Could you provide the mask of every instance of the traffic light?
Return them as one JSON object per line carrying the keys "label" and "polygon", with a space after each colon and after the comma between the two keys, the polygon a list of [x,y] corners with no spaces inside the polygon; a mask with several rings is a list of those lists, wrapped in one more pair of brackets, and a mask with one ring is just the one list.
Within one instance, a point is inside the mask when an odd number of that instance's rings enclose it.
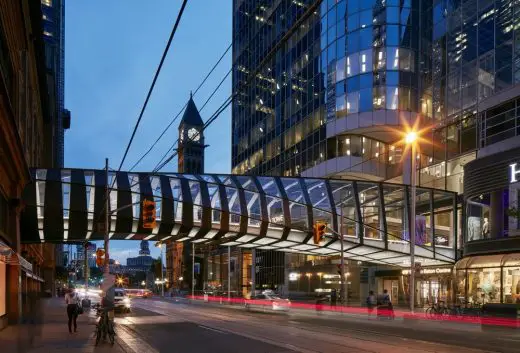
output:
{"label": "traffic light", "polygon": [[104,259],[105,251],[102,249],[100,248],[96,250],[96,264],[98,267],[102,267],[104,264]]}
{"label": "traffic light", "polygon": [[319,244],[320,242],[323,238],[325,234],[326,224],[327,223],[320,221],[316,221],[313,228],[313,234],[314,244]]}
{"label": "traffic light", "polygon": [[153,201],[145,199],[142,203],[142,207],[143,211],[142,210],[143,224],[143,228],[148,229],[152,229],[156,227],[156,214],[155,201]]}

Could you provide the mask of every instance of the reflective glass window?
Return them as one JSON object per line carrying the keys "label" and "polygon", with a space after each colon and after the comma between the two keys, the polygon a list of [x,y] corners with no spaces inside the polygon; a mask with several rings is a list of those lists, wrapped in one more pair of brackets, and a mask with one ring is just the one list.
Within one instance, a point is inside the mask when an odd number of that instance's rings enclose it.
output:
{"label": "reflective glass window", "polygon": [[350,15],[347,20],[347,28],[348,32],[352,32],[358,29],[359,29],[359,14],[357,13]]}
{"label": "reflective glass window", "polygon": [[399,72],[395,71],[388,71],[386,74],[386,84],[390,86],[395,86],[399,85],[399,76],[400,78]]}
{"label": "reflective glass window", "polygon": [[360,64],[360,73],[364,73],[367,72],[372,71],[372,49],[368,49],[370,50],[365,50],[361,52],[360,52],[359,56]]}
{"label": "reflective glass window", "polygon": [[359,76],[354,76],[356,77],[352,77],[347,80],[347,92],[351,92],[359,90]]}
{"label": "reflective glass window", "polygon": [[373,87],[373,108],[376,109],[385,109],[386,107],[386,87],[384,86]]}
{"label": "reflective glass window", "polygon": [[372,18],[373,20],[372,10],[366,10],[361,12],[360,13],[359,22],[359,26],[362,28],[372,25]]}
{"label": "reflective glass window", "polygon": [[387,69],[390,70],[398,70],[399,68],[399,48],[393,47],[388,47],[387,50]]}
{"label": "reflective glass window", "polygon": [[336,98],[336,112],[338,116],[342,116],[346,114],[346,106],[347,108],[346,101],[346,96],[344,95],[342,95]]}
{"label": "reflective glass window", "polygon": [[350,55],[347,57],[346,69],[347,67],[347,77],[353,76],[359,74],[359,53],[355,53]]}
{"label": "reflective glass window", "polygon": [[347,114],[357,113],[359,110],[359,92],[352,92],[347,95]]}
{"label": "reflective glass window", "polygon": [[386,10],[387,16],[386,20],[388,24],[395,24],[400,22],[400,12],[398,7],[387,7]]}
{"label": "reflective glass window", "polygon": [[366,74],[364,74],[359,76],[359,87],[362,88],[371,88],[373,85],[373,75],[370,73]]}
{"label": "reflective glass window", "polygon": [[360,90],[360,94],[359,109],[360,112],[371,111],[372,109],[372,88],[367,88]]}
{"label": "reflective glass window", "polygon": [[360,7],[360,2],[364,1],[362,0],[349,0],[347,3],[347,13],[352,14],[359,11]]}
{"label": "reflective glass window", "polygon": [[388,86],[387,89],[386,104],[386,108],[391,110],[395,110],[398,109],[399,97],[399,89],[398,87]]}
{"label": "reflective glass window", "polygon": [[399,37],[400,37],[400,31],[399,25],[387,25],[386,28],[387,34],[386,41],[386,45],[389,46],[398,46],[400,43]]}
{"label": "reflective glass window", "polygon": [[361,29],[359,32],[360,33],[359,38],[360,44],[359,48],[362,49],[372,48],[372,44],[373,32],[371,25],[370,27],[366,27]]}
{"label": "reflective glass window", "polygon": [[346,59],[347,58],[343,57],[336,62],[336,82],[338,82],[345,79],[345,71]]}
{"label": "reflective glass window", "polygon": [[354,53],[359,51],[359,31],[355,31],[347,35],[347,53]]}
{"label": "reflective glass window", "polygon": [[385,68],[386,66],[386,48],[378,48],[374,50],[374,55],[373,59],[374,65],[374,70],[380,70]]}

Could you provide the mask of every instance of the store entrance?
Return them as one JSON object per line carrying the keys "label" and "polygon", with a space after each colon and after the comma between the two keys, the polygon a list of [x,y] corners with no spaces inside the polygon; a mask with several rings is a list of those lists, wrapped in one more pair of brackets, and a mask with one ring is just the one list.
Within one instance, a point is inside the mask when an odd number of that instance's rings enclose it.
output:
{"label": "store entrance", "polygon": [[439,301],[444,301],[446,305],[446,303],[448,292],[448,282],[437,279],[421,279],[417,281],[417,287],[416,306],[428,306],[439,303]]}

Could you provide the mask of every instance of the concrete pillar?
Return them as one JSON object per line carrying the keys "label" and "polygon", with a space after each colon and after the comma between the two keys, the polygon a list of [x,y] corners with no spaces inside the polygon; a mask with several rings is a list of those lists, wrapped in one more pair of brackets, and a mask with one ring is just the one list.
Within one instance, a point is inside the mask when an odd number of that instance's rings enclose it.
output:
{"label": "concrete pillar", "polygon": [[503,237],[504,223],[504,217],[503,194],[502,190],[491,192],[490,199],[490,217],[489,224],[490,222],[489,230],[490,234],[488,235],[492,238]]}

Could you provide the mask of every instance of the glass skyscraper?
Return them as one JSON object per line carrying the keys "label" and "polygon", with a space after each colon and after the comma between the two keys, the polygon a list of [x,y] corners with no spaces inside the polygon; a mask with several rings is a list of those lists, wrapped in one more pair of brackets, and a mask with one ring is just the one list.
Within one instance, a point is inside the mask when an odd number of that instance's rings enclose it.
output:
{"label": "glass skyscraper", "polygon": [[46,127],[46,139],[53,148],[52,153],[49,150],[47,159],[45,162],[48,167],[64,167],[64,130],[70,128],[70,112],[66,110],[64,105],[65,57],[65,0],[41,0],[42,13],[43,33],[45,44],[45,54],[47,73],[47,84],[50,102],[50,112],[51,116],[47,118]]}
{"label": "glass skyscraper", "polygon": [[520,79],[520,61],[517,56],[519,48],[514,19],[518,17],[519,5],[517,1],[403,0],[244,1],[234,0],[233,88],[237,95],[233,105],[232,122],[232,165],[234,173],[319,176],[356,176],[401,182],[408,181],[403,176],[402,149],[396,143],[405,123],[413,124],[419,117],[422,126],[429,126],[418,157],[420,169],[419,179],[420,185],[463,192],[463,166],[475,158],[477,149],[500,137],[497,127],[482,120],[478,131],[477,122],[480,102],[515,85]]}

